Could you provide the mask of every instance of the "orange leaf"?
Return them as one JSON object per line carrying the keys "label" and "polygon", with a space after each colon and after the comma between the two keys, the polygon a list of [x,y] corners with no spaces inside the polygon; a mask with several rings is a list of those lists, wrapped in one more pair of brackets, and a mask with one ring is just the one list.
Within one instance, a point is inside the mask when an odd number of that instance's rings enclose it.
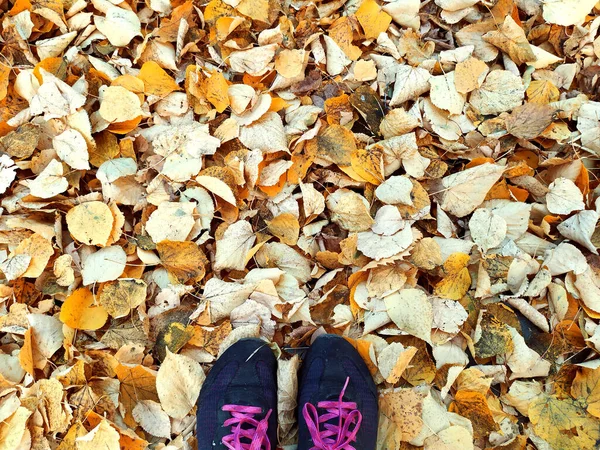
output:
{"label": "orange leaf", "polygon": [[108,317],[107,311],[101,306],[94,305],[94,296],[88,288],[79,288],[70,295],[65,301],[62,306],[59,318],[63,323],[72,328],[88,330],[96,330],[100,328],[105,324]]}

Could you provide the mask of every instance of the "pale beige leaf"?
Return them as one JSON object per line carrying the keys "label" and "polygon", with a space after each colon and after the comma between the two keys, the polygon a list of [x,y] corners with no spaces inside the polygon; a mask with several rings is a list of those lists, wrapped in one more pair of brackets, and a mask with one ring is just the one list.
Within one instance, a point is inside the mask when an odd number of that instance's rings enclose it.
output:
{"label": "pale beige leaf", "polygon": [[247,256],[253,246],[256,239],[250,223],[241,219],[240,221],[230,225],[224,233],[222,238],[217,241],[217,247],[214,265],[215,270],[233,269],[234,270],[243,270],[248,262]]}
{"label": "pale beige leaf", "polygon": [[127,256],[124,250],[119,246],[105,247],[88,256],[83,263],[83,268],[82,273],[84,286],[99,282],[111,281],[116,279],[122,274],[126,264]]}
{"label": "pale beige leaf", "polygon": [[193,216],[196,202],[164,202],[159,205],[157,210],[152,213],[146,224],[146,231],[155,243],[165,240],[176,241],[184,241],[192,229],[195,222]]}
{"label": "pale beige leaf", "polygon": [[134,418],[146,432],[154,436],[165,438],[170,438],[171,432],[171,426],[169,417],[163,410],[160,404],[151,400],[142,400],[137,403],[132,412]]}
{"label": "pale beige leaf", "polygon": [[391,294],[384,299],[388,314],[392,320],[398,327],[402,331],[419,338],[427,342],[431,342],[431,330],[433,322],[433,311],[431,303],[426,294],[422,291],[418,289],[403,289],[397,293]]}
{"label": "pale beige leaf", "polygon": [[190,411],[194,407],[203,383],[206,377],[199,363],[192,359],[186,356],[173,353],[167,348],[167,355],[160,367],[156,379],[156,386],[159,399],[162,407],[169,416],[178,419],[184,418]]}

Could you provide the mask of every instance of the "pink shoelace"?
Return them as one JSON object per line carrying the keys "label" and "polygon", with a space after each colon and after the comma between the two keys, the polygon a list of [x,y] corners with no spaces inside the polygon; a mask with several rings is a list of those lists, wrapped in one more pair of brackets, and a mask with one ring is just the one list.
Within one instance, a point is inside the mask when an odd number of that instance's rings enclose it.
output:
{"label": "pink shoelace", "polygon": [[[230,412],[232,417],[224,422],[224,427],[231,427],[232,433],[222,438],[222,442],[229,450],[271,450],[271,445],[267,434],[267,430],[269,425],[268,420],[273,410],[268,411],[264,418],[260,421],[254,418],[254,415],[262,413],[262,409],[259,407],[235,405],[223,405],[222,411]],[[246,439],[250,443],[242,443],[241,439]]]}
{"label": "pink shoelace", "polygon": [[[319,415],[314,405],[306,403],[303,408],[303,416],[305,420],[314,444],[311,450],[357,450],[351,444],[356,438],[362,419],[362,415],[357,409],[357,404],[354,402],[343,402],[343,397],[350,380],[348,377],[337,401],[324,401],[318,403],[318,407],[327,411],[325,414]],[[338,418],[337,425],[325,422]],[[320,424],[324,423],[323,430],[320,430]]]}

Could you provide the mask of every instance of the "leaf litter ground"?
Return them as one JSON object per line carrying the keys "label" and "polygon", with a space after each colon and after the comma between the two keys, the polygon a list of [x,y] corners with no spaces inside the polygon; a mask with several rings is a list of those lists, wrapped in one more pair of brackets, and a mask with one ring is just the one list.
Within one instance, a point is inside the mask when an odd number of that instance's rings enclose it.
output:
{"label": "leaf litter ground", "polygon": [[280,446],[292,450],[296,439],[296,393],[300,351],[322,332],[342,334],[357,348],[378,384],[380,395],[379,449],[592,450],[600,444],[600,201],[596,162],[600,151],[600,19],[595,1],[477,0],[348,0],[318,1],[244,0],[113,2],[102,0],[12,0],[2,3],[0,83],[0,450],[45,449],[195,449],[195,403],[206,373],[222,351],[242,337],[263,337],[278,355]]}

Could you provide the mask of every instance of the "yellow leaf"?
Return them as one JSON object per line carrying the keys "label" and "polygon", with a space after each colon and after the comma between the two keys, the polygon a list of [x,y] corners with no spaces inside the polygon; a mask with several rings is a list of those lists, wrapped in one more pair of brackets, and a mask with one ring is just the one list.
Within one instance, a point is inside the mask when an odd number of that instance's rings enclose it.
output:
{"label": "yellow leaf", "polygon": [[135,308],[141,304],[146,300],[147,286],[145,282],[141,280],[131,279],[119,279],[114,281],[110,281],[102,285],[98,294],[98,302],[111,316],[117,318],[126,316],[130,313],[131,309]]}
{"label": "yellow leaf", "polygon": [[180,88],[172,77],[154,61],[149,61],[144,63],[138,76],[144,83],[144,92],[149,95],[153,95],[161,97],[164,97],[173,91],[180,90]]}
{"label": "yellow leaf", "polygon": [[378,37],[381,32],[385,32],[391,23],[392,17],[381,9],[378,3],[374,0],[364,0],[359,8],[356,12],[355,15],[362,27],[365,33],[365,37],[369,39],[374,39]]}
{"label": "yellow leaf", "polygon": [[89,163],[95,167],[100,167],[105,162],[115,158],[119,155],[120,149],[118,141],[114,134],[105,130],[93,136],[96,144],[96,148],[90,152],[90,156]]}
{"label": "yellow leaf", "polygon": [[372,343],[368,341],[360,339],[352,339],[346,337],[345,339],[356,349],[369,369],[372,375],[374,375],[378,372],[378,368],[374,363],[371,357],[371,351]]}
{"label": "yellow leaf", "polygon": [[100,328],[105,324],[108,317],[107,311],[101,306],[94,305],[94,296],[88,288],[79,288],[70,295],[65,301],[62,306],[59,318],[63,323],[72,328],[88,330],[96,330]]}
{"label": "yellow leaf", "polygon": [[341,167],[350,166],[352,153],[356,151],[356,143],[353,133],[346,128],[340,125],[330,125],[316,138],[317,148],[317,156],[321,157]]}
{"label": "yellow leaf", "polygon": [[22,446],[20,444],[26,429],[27,420],[28,420],[32,413],[26,407],[19,406],[14,413],[4,420],[2,422],[0,429],[0,450],[13,450]]}
{"label": "yellow leaf", "polygon": [[157,248],[162,264],[168,271],[171,276],[179,283],[184,284],[189,281],[198,282],[203,278],[206,272],[204,267],[209,263],[203,252],[196,243],[189,241],[184,241],[180,242],[165,240],[157,243]]}
{"label": "yellow leaf", "polygon": [[206,80],[206,98],[215,108],[221,114],[229,105],[228,89],[229,85],[221,72],[215,72]]}
{"label": "yellow leaf", "polygon": [[600,439],[600,422],[596,419],[587,414],[582,404],[577,400],[569,399],[560,399],[553,395],[542,394],[533,400],[529,406],[528,413],[536,435],[544,439],[553,449],[568,450],[597,449],[597,443]]}
{"label": "yellow leaf", "polygon": [[107,420],[103,419],[98,426],[93,429],[87,434],[76,439],[76,446],[77,450],[95,450],[99,449],[108,450],[119,450],[120,446],[119,439],[120,435],[110,424]]}
{"label": "yellow leaf", "polygon": [[132,415],[133,409],[137,403],[142,400],[146,400],[159,401],[156,389],[156,373],[145,367],[140,365],[132,367],[119,364],[115,369],[116,375],[120,382],[120,401],[124,406],[126,413],[124,420],[128,426],[135,428],[136,423]]}
{"label": "yellow leaf", "polygon": [[380,151],[359,149],[351,155],[351,166],[355,173],[359,175],[364,180],[374,185],[379,185],[384,181],[383,170],[383,162]]}
{"label": "yellow leaf", "polygon": [[526,91],[527,97],[530,103],[546,104],[559,100],[560,92],[556,86],[550,80],[534,80],[529,85]]}
{"label": "yellow leaf", "polygon": [[588,413],[600,419],[600,368],[592,369],[582,368],[576,375],[571,390],[571,394],[577,399],[584,402],[587,407]]}
{"label": "yellow leaf", "polygon": [[216,357],[218,355],[221,344],[232,331],[232,326],[230,320],[225,320],[218,326],[214,328],[195,326],[194,329],[194,334],[187,344],[201,348]]}
{"label": "yellow leaf", "polygon": [[77,421],[70,427],[66,435],[62,439],[60,444],[56,450],[76,450],[76,439],[86,434],[86,430],[81,422]]}
{"label": "yellow leaf", "polygon": [[435,286],[435,294],[443,298],[459,300],[466,294],[471,284],[471,278],[467,267],[470,258],[468,254],[460,253],[452,253],[443,265],[444,278]]}
{"label": "yellow leaf", "polygon": [[239,12],[251,18],[251,19],[263,22],[269,22],[269,13],[270,9],[269,0],[241,0],[236,8]]}
{"label": "yellow leaf", "polygon": [[23,345],[19,353],[19,361],[22,368],[28,373],[33,376],[35,371],[33,358],[33,354],[32,329],[30,328],[25,332]]}
{"label": "yellow leaf", "polygon": [[95,245],[102,246],[106,245],[112,230],[114,219],[113,215],[109,207],[105,203],[98,201],[93,201],[80,204],[69,210],[66,216],[66,220],[69,231],[75,240],[87,245]]}
{"label": "yellow leaf", "polygon": [[30,256],[31,260],[27,269],[21,276],[35,278],[40,276],[43,272],[50,258],[54,252],[51,242],[40,235],[36,233],[23,240],[14,251],[14,255],[25,254]]}
{"label": "yellow leaf", "polygon": [[280,239],[281,242],[290,245],[296,245],[299,237],[299,223],[296,217],[290,213],[283,213],[276,217],[271,221],[267,221],[268,230],[271,234]]}
{"label": "yellow leaf", "polygon": [[301,74],[304,68],[304,63],[309,54],[303,50],[291,50],[287,49],[280,52],[275,59],[275,68],[278,73],[287,78],[294,78]]}
{"label": "yellow leaf", "polygon": [[348,58],[354,61],[360,58],[362,51],[360,48],[352,43],[354,39],[352,25],[349,17],[342,17],[336,21],[328,28],[328,34],[344,52]]}

